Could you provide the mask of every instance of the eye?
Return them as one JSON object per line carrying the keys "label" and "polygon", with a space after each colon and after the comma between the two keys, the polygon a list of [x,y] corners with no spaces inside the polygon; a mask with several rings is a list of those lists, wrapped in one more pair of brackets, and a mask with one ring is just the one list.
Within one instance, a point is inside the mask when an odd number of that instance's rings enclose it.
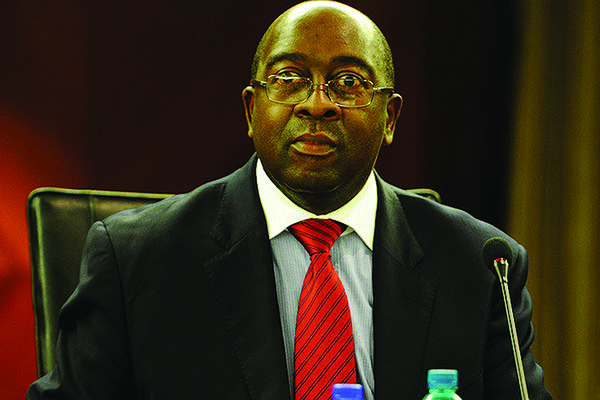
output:
{"label": "eye", "polygon": [[287,86],[297,84],[304,79],[297,73],[293,71],[285,70],[287,71],[282,71],[270,77],[271,83],[280,86]]}
{"label": "eye", "polygon": [[334,84],[341,89],[349,90],[353,89],[357,89],[362,86],[363,80],[359,77],[355,75],[351,74],[344,74],[334,78]]}
{"label": "eye", "polygon": [[273,75],[280,77],[300,77],[300,75],[298,72],[291,70],[282,70],[284,71],[280,71]]}

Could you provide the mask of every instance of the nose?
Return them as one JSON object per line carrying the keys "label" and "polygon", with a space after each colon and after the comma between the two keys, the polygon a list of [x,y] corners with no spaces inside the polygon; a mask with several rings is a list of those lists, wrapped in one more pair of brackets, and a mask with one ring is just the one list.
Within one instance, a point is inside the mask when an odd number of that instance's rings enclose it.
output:
{"label": "nose", "polygon": [[325,84],[315,84],[311,93],[307,100],[295,106],[294,111],[300,118],[307,118],[331,120],[339,119],[341,115],[341,108],[330,100],[327,94],[327,88]]}

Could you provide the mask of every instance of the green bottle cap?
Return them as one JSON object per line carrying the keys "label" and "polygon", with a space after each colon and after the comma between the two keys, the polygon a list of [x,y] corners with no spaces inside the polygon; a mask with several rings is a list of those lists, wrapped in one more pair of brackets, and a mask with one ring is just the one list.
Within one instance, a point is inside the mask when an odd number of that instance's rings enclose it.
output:
{"label": "green bottle cap", "polygon": [[456,389],[458,386],[458,370],[442,369],[432,369],[428,371],[428,386],[431,390],[433,388],[442,389]]}

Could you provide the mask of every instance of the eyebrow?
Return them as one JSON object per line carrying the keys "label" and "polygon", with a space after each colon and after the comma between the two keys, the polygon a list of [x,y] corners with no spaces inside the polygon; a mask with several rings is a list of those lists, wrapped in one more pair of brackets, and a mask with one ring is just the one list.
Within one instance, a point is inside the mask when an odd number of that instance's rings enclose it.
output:
{"label": "eyebrow", "polygon": [[290,52],[285,53],[277,54],[268,59],[264,69],[269,69],[279,62],[284,61],[306,61],[307,57],[306,55],[300,53]]}
{"label": "eyebrow", "polygon": [[[363,59],[359,57],[348,55],[341,55],[333,58],[332,63],[334,65],[340,65],[349,64],[358,66],[366,70],[373,79],[375,76],[374,69],[370,64]],[[301,53],[291,52],[287,52],[285,53],[277,54],[269,58],[265,66],[267,70],[269,69],[279,62],[284,61],[289,61],[302,62],[308,60],[307,56]]]}
{"label": "eyebrow", "polygon": [[349,64],[358,66],[366,70],[373,79],[375,77],[375,73],[373,68],[363,59],[359,57],[353,56],[341,55],[343,56],[338,56],[334,57],[333,62],[334,65],[340,65]]}

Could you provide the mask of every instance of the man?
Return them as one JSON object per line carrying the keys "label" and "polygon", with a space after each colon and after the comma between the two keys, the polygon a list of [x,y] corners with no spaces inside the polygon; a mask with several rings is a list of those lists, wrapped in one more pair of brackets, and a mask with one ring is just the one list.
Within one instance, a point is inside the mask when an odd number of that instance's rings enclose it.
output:
{"label": "man", "polygon": [[[362,383],[367,399],[420,399],[426,392],[425,375],[429,368],[458,369],[462,399],[516,399],[519,392],[500,292],[494,276],[481,260],[480,249],[488,238],[500,235],[508,240],[515,254],[511,279],[520,342],[532,400],[550,398],[543,385],[543,373],[532,357],[531,303],[525,287],[527,260],[524,249],[497,229],[460,212],[390,186],[372,172],[381,144],[391,144],[403,99],[393,92],[393,69],[389,47],[379,29],[363,14],[343,4],[332,2],[306,2],[289,9],[271,25],[258,46],[252,70],[252,83],[242,93],[250,135],[258,153],[241,169],[227,177],[144,209],[121,213],[91,227],[83,260],[80,285],[61,311],[57,366],[52,374],[31,385],[29,399],[257,399],[328,398],[330,383],[341,381]],[[313,321],[300,329],[306,310],[304,281],[315,263],[334,267],[335,293],[341,288],[339,319],[350,315],[352,322],[331,324],[333,335],[350,334],[342,347],[333,341],[328,351],[313,350],[321,361],[344,350],[343,377],[335,376],[317,394],[318,378],[307,377],[311,389],[306,390],[301,347],[318,345],[331,339],[299,339],[299,332],[327,324],[329,311],[307,318]],[[305,223],[332,234],[331,257],[314,257],[298,232]],[[329,367],[316,363],[311,373],[322,376]]]}

